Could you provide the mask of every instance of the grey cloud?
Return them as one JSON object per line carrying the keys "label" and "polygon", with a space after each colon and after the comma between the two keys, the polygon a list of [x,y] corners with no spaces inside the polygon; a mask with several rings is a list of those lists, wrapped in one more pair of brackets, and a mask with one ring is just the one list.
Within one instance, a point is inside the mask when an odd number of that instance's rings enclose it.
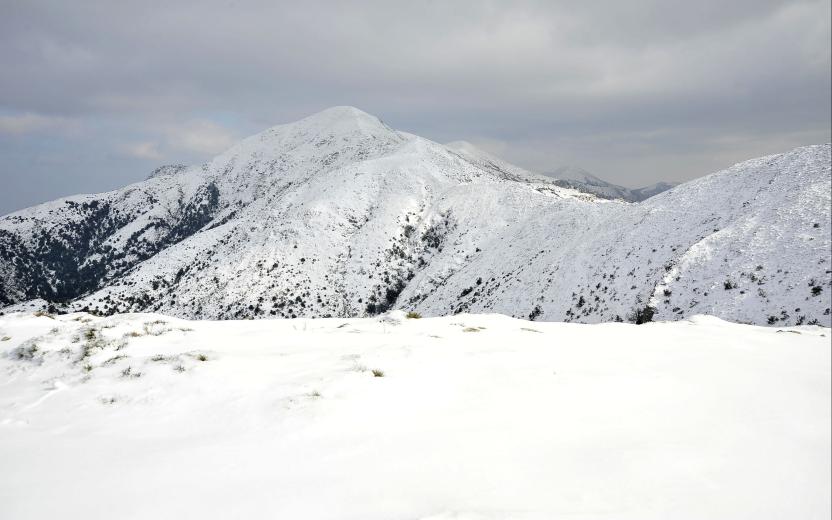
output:
{"label": "grey cloud", "polygon": [[45,116],[44,115],[29,113],[22,113],[13,115],[0,115],[0,134],[5,134],[20,135],[68,127],[68,122],[62,118]]}
{"label": "grey cloud", "polygon": [[159,150],[158,143],[148,141],[142,142],[127,143],[122,146],[123,152],[128,156],[140,159],[161,160],[165,157],[163,155]]}
{"label": "grey cloud", "polygon": [[[86,130],[57,144],[42,144],[42,132],[0,138],[0,146],[17,152],[0,157],[0,175],[13,190],[20,170],[36,175],[44,168],[25,157],[45,146],[67,161],[82,161],[97,173],[79,174],[76,190],[66,181],[63,192],[81,191],[104,172],[120,181],[134,180],[140,163],[152,170],[155,151],[167,161],[200,161],[234,138],[338,104],[355,105],[379,116],[392,125],[440,141],[463,139],[488,143],[509,159],[529,168],[548,169],[567,162],[584,166],[600,176],[623,185],[691,178],[748,157],[830,139],[830,9],[828,1],[710,0],[691,2],[652,0],[581,2],[581,0],[504,2],[170,2],[35,1],[5,5],[0,20],[0,62],[7,73],[0,76],[0,115],[7,118],[40,117],[74,121]],[[108,153],[117,155],[132,143],[158,143],[121,170]],[[16,207],[24,199],[12,196],[13,203],[0,198],[0,213]],[[44,199],[61,193],[43,193]]]}

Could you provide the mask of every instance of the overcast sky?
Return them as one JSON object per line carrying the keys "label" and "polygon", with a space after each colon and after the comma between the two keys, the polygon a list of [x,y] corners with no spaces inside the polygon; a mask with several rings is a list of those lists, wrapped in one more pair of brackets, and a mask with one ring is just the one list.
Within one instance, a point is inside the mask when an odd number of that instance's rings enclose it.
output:
{"label": "overcast sky", "polygon": [[202,162],[243,137],[334,105],[354,105],[381,118],[391,126],[441,142],[464,139],[521,166],[540,172],[563,165],[580,166],[607,180],[631,187],[663,180],[688,180],[752,157],[830,141],[830,1],[723,0],[475,1],[282,2],[272,1],[74,1],[0,0],[0,214],[65,195],[111,189],[145,178],[158,164]]}

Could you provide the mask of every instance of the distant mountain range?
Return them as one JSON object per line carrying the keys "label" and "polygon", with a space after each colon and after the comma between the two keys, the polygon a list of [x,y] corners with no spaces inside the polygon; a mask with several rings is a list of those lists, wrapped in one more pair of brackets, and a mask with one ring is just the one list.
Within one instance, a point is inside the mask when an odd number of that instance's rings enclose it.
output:
{"label": "distant mountain range", "polygon": [[614,200],[618,199],[633,202],[639,202],[679,185],[680,183],[659,182],[645,187],[634,189],[627,188],[607,182],[593,175],[580,167],[564,166],[543,174],[553,179],[555,184],[563,187],[570,188],[593,194],[601,198]]}
{"label": "distant mountain range", "polygon": [[373,116],[351,107],[335,107],[294,123],[277,126],[246,139],[203,165],[162,167],[144,181],[111,192],[68,197],[0,217],[0,312],[28,309],[81,310],[102,313],[151,311],[192,318],[340,317],[374,315],[396,307],[429,315],[496,312],[532,319],[576,322],[674,320],[701,313],[754,324],[830,324],[830,146],[826,143],[747,161],[632,204],[585,193],[594,178],[583,176],[583,192],[512,165],[464,143],[444,145],[392,129]]}

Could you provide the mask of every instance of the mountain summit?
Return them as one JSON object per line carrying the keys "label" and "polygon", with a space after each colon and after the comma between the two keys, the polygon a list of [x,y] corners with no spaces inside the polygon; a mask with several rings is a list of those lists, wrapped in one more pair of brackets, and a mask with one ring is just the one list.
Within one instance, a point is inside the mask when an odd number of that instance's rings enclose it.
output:
{"label": "mountain summit", "polygon": [[103,312],[151,311],[196,318],[364,316],[399,308],[434,316],[462,312],[498,312],[531,319],[586,322],[685,318],[693,314],[710,314],[737,321],[765,324],[830,323],[830,146],[822,144],[745,162],[632,205],[603,199],[574,190],[461,144],[443,145],[389,128],[377,118],[352,107],[335,107],[293,123],[276,126],[246,139],[202,165],[164,167],[144,181],[111,192],[69,197],[0,217],[0,306],[3,312],[27,308]]}

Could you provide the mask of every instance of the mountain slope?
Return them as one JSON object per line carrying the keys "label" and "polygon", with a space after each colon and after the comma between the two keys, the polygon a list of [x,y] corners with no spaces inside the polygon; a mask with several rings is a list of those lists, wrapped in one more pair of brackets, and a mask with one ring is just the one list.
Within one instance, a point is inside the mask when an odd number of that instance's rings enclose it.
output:
{"label": "mountain slope", "polygon": [[564,166],[543,174],[555,180],[553,182],[559,186],[569,188],[596,195],[601,198],[614,200],[618,199],[633,202],[640,202],[660,193],[672,189],[680,183],[659,182],[649,186],[633,189],[627,188],[607,182],[578,167]]}
{"label": "mountain slope", "polygon": [[62,302],[59,308],[102,312],[153,311],[184,317],[219,318],[373,315],[395,307],[431,315],[461,312],[497,312],[536,319],[594,322],[619,319],[643,320],[652,311],[661,319],[682,318],[697,312],[754,323],[830,322],[829,145],[801,148],[789,153],[748,161],[635,205],[605,200],[554,185],[551,181],[461,145],[443,145],[391,129],[376,118],[351,107],[335,107],[295,123],[278,126],[247,139],[202,166],[164,168],[145,181],[109,193],[71,197],[18,212],[0,219],[0,305],[12,311],[28,300]]}
{"label": "mountain slope", "polygon": [[[748,161],[657,196],[639,205],[611,204],[583,206],[571,202],[559,211],[547,210],[508,230],[482,250],[488,253],[466,265],[467,276],[428,293],[423,303],[432,315],[450,311],[450,307],[476,312],[493,311],[525,315],[542,319],[590,322],[637,318],[635,311],[654,308],[657,319],[678,319],[694,313],[714,314],[749,323],[829,323],[830,283],[830,200],[829,145],[799,148],[790,153]],[[465,292],[451,307],[447,303]]]}

